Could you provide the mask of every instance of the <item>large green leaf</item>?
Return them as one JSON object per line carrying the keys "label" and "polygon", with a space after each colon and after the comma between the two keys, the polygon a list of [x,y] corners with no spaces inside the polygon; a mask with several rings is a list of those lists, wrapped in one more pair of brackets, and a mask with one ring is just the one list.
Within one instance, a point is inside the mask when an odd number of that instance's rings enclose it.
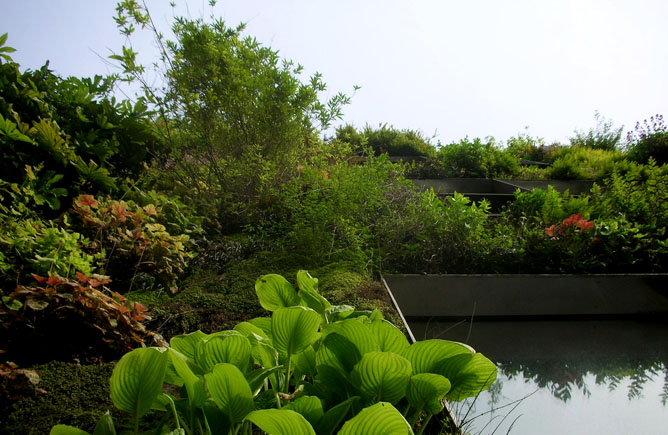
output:
{"label": "large green leaf", "polygon": [[321,342],[316,355],[316,365],[319,371],[322,366],[328,366],[338,370],[344,375],[348,375],[356,364],[361,360],[361,353],[352,341],[343,335],[336,333],[329,333]]}
{"label": "large green leaf", "polygon": [[384,401],[396,404],[400,399],[404,397],[412,371],[411,365],[409,361],[403,357],[392,352],[380,352],[376,351],[365,354],[360,361],[354,368],[351,376],[354,383],[364,395],[369,398],[374,402]]}
{"label": "large green leaf", "polygon": [[255,286],[256,292],[262,307],[270,311],[274,311],[282,307],[290,307],[298,305],[300,301],[299,296],[293,286],[282,276],[275,274],[264,275],[257,279]]}
{"label": "large green leaf", "polygon": [[431,414],[438,414],[443,408],[442,400],[451,388],[451,384],[449,380],[443,376],[432,373],[421,373],[411,377],[406,393],[409,404],[416,409],[422,409]]}
{"label": "large green leaf", "polygon": [[106,411],[98,421],[94,429],[93,435],[116,435],[115,426],[111,415],[109,411]]}
{"label": "large green leaf", "polygon": [[314,427],[317,427],[324,415],[324,412],[321,401],[318,397],[312,396],[301,396],[294,401],[286,405],[281,409],[290,409],[304,416],[309,423]]}
{"label": "large green leaf", "polygon": [[251,345],[249,340],[239,332],[235,331],[222,331],[224,332],[214,334],[207,339],[203,340],[197,345],[195,357],[195,362],[207,372],[218,363],[229,363],[234,365],[244,372],[249,369],[251,354]]}
{"label": "large green leaf", "polygon": [[167,349],[151,348],[138,348],[124,355],[114,368],[110,382],[110,395],[115,406],[124,411],[141,417],[149,410],[156,397],[161,393],[169,356]]}
{"label": "large green leaf", "polygon": [[404,334],[395,326],[391,323],[385,320],[374,320],[367,326],[370,329],[379,345],[381,351],[388,351],[401,354],[408,348],[410,344]]}
{"label": "large green leaf", "polygon": [[237,423],[243,420],[249,412],[253,411],[254,405],[251,389],[246,379],[241,371],[235,366],[231,364],[223,363],[217,365],[213,368],[212,372],[205,375],[206,385],[208,390],[216,404],[230,419],[233,422]]}
{"label": "large green leaf", "polygon": [[435,372],[436,365],[448,358],[460,354],[473,354],[474,350],[470,347],[460,343],[445,340],[434,339],[415,342],[411,345],[401,354],[411,362],[413,369],[413,374]]}
{"label": "large green leaf", "polygon": [[292,360],[296,370],[295,374],[297,377],[306,376],[312,378],[315,374],[317,369],[316,364],[316,353],[312,346],[308,346],[305,350],[295,355],[293,355]]}
{"label": "large green leaf", "polygon": [[346,422],[338,433],[340,435],[384,435],[391,434],[395,435],[404,434],[414,434],[409,424],[398,410],[389,403],[384,402],[380,402],[364,409],[354,417]]}
{"label": "large green leaf", "polygon": [[189,403],[193,406],[200,406],[208,399],[202,378],[195,375],[188,365],[185,356],[173,348],[169,349],[170,359],[175,370],[183,381],[187,391]]}
{"label": "large green leaf", "polygon": [[352,406],[359,401],[359,396],[353,396],[331,408],[324,414],[317,428],[317,433],[320,435],[331,435],[339,426],[349,412]]}
{"label": "large green leaf", "polygon": [[193,359],[195,358],[195,352],[198,344],[205,339],[210,337],[202,331],[198,330],[193,333],[175,336],[170,341],[170,346],[175,349],[188,358]]}
{"label": "large green leaf", "polygon": [[488,389],[496,379],[497,375],[497,369],[495,364],[483,355],[479,353],[473,354],[462,354],[456,355],[442,361],[435,367],[434,371],[446,377],[450,380],[452,387],[446,397],[449,400],[458,401],[475,396],[481,392]]}
{"label": "large green leaf", "polygon": [[252,343],[255,341],[263,341],[271,343],[269,336],[264,330],[257,326],[249,322],[240,322],[234,326],[234,330],[239,332],[248,338]]}
{"label": "large green leaf", "polygon": [[332,308],[331,304],[323,296],[318,293],[318,279],[310,276],[307,271],[301,270],[297,274],[297,281],[299,289],[299,295],[302,303],[322,315],[327,311],[331,310]]}
{"label": "large green leaf", "polygon": [[250,320],[249,319],[249,323],[261,329],[265,334],[265,335],[271,339],[273,335],[271,328],[271,318],[267,317],[258,317]]}
{"label": "large green leaf", "polygon": [[372,331],[369,329],[368,319],[364,318],[351,318],[334,323],[328,324],[323,327],[323,334],[327,335],[332,333],[336,333],[350,340],[357,348],[361,356],[368,352],[381,350],[379,345]]}
{"label": "large green leaf", "polygon": [[251,412],[245,419],[250,421],[263,431],[269,434],[294,434],[307,435],[311,434],[315,435],[313,428],[303,415],[288,409],[265,409]]}
{"label": "large green leaf", "polygon": [[273,337],[272,339],[274,346],[281,356],[290,356],[303,350],[316,341],[321,320],[320,315],[312,309],[304,307],[296,306],[297,307],[279,308],[273,312],[271,326]]}
{"label": "large green leaf", "polygon": [[90,433],[69,425],[60,424],[52,427],[52,428],[49,434],[52,435],[90,435]]}

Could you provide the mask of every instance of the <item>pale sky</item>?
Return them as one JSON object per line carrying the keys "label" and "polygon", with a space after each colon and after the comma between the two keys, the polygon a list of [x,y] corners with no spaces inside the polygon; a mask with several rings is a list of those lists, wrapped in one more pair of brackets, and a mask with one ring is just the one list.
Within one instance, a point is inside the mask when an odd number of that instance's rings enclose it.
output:
{"label": "pale sky", "polygon": [[[330,95],[340,91],[351,93],[354,84],[362,87],[344,110],[344,122],[360,127],[382,123],[418,130],[446,144],[460,138],[493,136],[503,141],[529,127],[530,134],[565,143],[575,129],[586,130],[595,125],[594,111],[629,130],[639,121],[658,113],[668,116],[668,2],[664,0],[506,0],[455,1],[333,0],[219,0],[213,12],[232,27],[243,21],[248,23],[246,34],[279,51],[281,56],[305,65],[304,81],[314,70],[322,73]],[[0,33],[9,32],[8,44],[18,50],[12,56],[25,68],[38,68],[49,58],[52,70],[61,75],[87,76],[114,72],[97,55],[108,56],[111,50],[119,51],[123,41],[113,22],[115,0],[1,0]],[[172,13],[168,0],[146,0],[157,24],[167,31]],[[177,10],[195,17],[210,15],[208,1],[192,0]],[[150,58],[157,51],[147,38],[134,45]]]}

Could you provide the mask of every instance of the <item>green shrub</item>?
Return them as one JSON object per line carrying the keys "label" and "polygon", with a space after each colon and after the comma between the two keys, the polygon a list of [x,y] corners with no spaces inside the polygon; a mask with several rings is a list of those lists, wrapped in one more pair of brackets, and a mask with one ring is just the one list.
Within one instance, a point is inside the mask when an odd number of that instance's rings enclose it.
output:
{"label": "green shrub", "polygon": [[637,123],[633,132],[629,132],[627,136],[627,154],[630,159],[639,163],[647,163],[651,157],[657,164],[664,164],[668,163],[668,129],[663,120],[663,116],[657,114],[648,120],[644,120],[643,124]]}
{"label": "green shrub", "polygon": [[399,130],[391,126],[389,128],[386,124],[382,124],[375,129],[368,125],[360,133],[351,125],[342,126],[336,129],[335,138],[343,142],[347,142],[351,144],[353,149],[359,153],[364,151],[364,145],[370,147],[376,155],[386,153],[391,156],[433,156],[435,153],[435,147],[430,143],[429,139],[424,137],[420,132],[407,129]]}
{"label": "green shrub", "polygon": [[438,152],[438,156],[443,166],[446,177],[494,178],[501,177],[511,177],[519,172],[519,159],[495,146],[493,138],[488,138],[487,142],[482,142],[478,137],[472,141],[467,138],[457,143],[453,143],[441,148]]}
{"label": "green shrub", "polygon": [[611,175],[614,170],[621,165],[624,166],[624,157],[621,151],[590,148],[579,146],[565,147],[560,150],[556,158],[550,171],[550,178],[555,179],[588,179],[601,180]]}
{"label": "green shrub", "polygon": [[611,121],[606,119],[597,112],[595,113],[596,127],[591,129],[587,133],[575,130],[575,136],[569,139],[572,147],[581,147],[600,150],[613,151],[617,149],[620,143],[622,135],[623,127],[613,128]]}

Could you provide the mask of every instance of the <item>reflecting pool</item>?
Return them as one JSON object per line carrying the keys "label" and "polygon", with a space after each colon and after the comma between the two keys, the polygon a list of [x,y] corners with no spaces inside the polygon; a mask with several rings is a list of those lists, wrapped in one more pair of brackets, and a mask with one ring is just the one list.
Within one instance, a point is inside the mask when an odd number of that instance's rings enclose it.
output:
{"label": "reflecting pool", "polygon": [[465,431],[472,434],[606,434],[668,434],[668,323],[658,321],[646,322],[633,320],[517,321],[441,322],[414,322],[408,322],[416,338],[443,338],[467,343],[499,364],[499,376],[494,385],[476,398],[453,404],[452,412]]}

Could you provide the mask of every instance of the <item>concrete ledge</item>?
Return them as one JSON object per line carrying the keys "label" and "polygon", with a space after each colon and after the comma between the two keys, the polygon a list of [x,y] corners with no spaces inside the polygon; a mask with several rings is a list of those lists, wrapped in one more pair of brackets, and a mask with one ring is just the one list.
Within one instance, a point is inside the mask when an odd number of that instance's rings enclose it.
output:
{"label": "concrete ledge", "polygon": [[499,320],[523,317],[527,318],[558,317],[567,318],[657,315],[668,316],[668,274],[618,275],[607,274],[603,275],[385,275],[384,279],[393,298],[406,318],[410,321],[414,318],[430,318],[459,320],[473,316],[478,320]]}

